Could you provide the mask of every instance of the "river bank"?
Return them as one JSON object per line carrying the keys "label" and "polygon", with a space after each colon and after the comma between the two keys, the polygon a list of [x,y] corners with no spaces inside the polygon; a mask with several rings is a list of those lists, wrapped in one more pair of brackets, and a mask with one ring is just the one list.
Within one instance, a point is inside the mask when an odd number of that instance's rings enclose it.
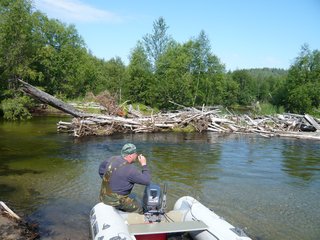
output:
{"label": "river bank", "polygon": [[11,240],[32,240],[39,239],[39,236],[37,232],[37,228],[35,224],[30,224],[25,221],[18,216],[9,208],[2,202],[0,202],[0,239]]}

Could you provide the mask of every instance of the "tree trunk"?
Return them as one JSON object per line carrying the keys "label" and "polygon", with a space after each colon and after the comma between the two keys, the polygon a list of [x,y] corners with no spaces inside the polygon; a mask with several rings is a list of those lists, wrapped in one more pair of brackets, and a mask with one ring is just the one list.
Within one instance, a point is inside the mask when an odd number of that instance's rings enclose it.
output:
{"label": "tree trunk", "polygon": [[58,99],[47,93],[42,91],[35,87],[25,82],[20,79],[18,79],[19,83],[21,84],[21,88],[25,93],[42,102],[60,110],[71,115],[75,117],[83,117],[87,115],[83,112],[76,109],[72,106]]}

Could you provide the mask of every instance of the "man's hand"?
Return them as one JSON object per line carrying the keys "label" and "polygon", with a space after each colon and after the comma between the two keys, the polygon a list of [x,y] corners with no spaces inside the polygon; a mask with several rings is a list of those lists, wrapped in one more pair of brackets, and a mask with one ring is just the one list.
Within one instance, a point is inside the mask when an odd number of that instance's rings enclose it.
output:
{"label": "man's hand", "polygon": [[138,154],[138,159],[141,165],[141,166],[145,166],[147,164],[147,160],[141,153],[139,156]]}

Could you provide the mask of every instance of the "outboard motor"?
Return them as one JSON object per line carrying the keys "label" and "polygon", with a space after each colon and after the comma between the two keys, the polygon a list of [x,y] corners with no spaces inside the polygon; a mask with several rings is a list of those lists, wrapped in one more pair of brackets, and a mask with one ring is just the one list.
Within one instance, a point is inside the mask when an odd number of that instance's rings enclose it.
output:
{"label": "outboard motor", "polygon": [[166,184],[164,185],[164,189],[162,192],[159,185],[152,183],[151,184],[145,187],[145,189],[143,199],[143,208],[145,219],[146,221],[151,222],[161,222],[162,218],[165,213],[166,203]]}

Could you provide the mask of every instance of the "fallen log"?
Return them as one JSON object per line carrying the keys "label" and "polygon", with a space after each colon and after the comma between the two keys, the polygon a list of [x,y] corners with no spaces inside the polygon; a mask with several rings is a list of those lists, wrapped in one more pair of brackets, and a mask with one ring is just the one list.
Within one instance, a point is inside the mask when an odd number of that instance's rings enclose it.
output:
{"label": "fallen log", "polygon": [[275,135],[280,137],[284,137],[300,139],[309,140],[320,140],[320,135],[307,134],[303,133],[284,133],[278,132],[280,133],[276,133]]}
{"label": "fallen log", "polygon": [[313,117],[307,114],[305,114],[304,117],[309,123],[310,124],[317,130],[319,131],[320,129],[320,125],[315,121]]}
{"label": "fallen log", "polygon": [[20,79],[17,80],[20,84],[22,91],[36,99],[43,103],[47,104],[51,106],[69,114],[75,117],[83,117],[87,115],[83,112],[76,109],[72,106],[68,104],[37,88],[27,83]]}

